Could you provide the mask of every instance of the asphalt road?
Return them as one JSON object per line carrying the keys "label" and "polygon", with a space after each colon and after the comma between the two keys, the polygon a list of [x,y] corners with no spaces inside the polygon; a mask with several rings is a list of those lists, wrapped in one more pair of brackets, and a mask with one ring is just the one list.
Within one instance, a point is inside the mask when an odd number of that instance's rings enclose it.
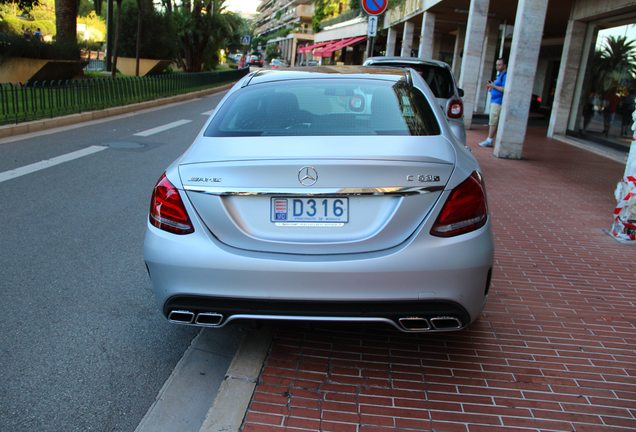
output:
{"label": "asphalt road", "polygon": [[[207,117],[203,113],[213,109],[223,95],[219,94],[176,105],[0,144],[0,360],[0,431],[134,431],[183,354],[198,333],[198,329],[168,324],[162,316],[152,294],[143,261],[142,247],[151,190],[162,172],[193,140]],[[80,150],[92,146],[105,146],[104,150],[2,182],[2,173]],[[224,374],[238,344],[232,336],[237,328],[216,330],[219,341],[218,370]],[[191,121],[144,137],[133,135],[180,120]]]}

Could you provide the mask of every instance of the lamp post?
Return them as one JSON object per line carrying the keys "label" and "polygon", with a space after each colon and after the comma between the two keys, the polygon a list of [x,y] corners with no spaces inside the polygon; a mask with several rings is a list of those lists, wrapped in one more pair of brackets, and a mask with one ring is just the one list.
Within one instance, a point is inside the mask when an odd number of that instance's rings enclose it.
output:
{"label": "lamp post", "polygon": [[632,244],[636,244],[636,108],[632,114],[633,123],[631,127],[632,133],[632,141],[623,178],[617,185],[615,192],[615,196],[617,203],[614,213],[614,221],[610,233],[614,238],[622,243]]}

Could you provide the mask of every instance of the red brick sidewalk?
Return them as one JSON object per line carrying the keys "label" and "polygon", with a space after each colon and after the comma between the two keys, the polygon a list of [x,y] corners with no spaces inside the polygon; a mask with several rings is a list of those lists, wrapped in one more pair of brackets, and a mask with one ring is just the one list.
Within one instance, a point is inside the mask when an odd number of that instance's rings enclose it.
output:
{"label": "red brick sidewalk", "polygon": [[[530,129],[522,162],[492,158],[490,149],[474,148],[486,177],[496,243],[495,270],[488,304],[480,320],[463,332],[439,334],[403,334],[389,328],[340,325],[282,324],[275,328],[274,340],[243,425],[243,432],[272,431],[489,431],[636,431],[636,248],[619,244],[603,232],[610,226],[614,204],[613,191],[625,166],[544,137],[545,130]],[[477,142],[484,133],[469,131],[468,142]]]}

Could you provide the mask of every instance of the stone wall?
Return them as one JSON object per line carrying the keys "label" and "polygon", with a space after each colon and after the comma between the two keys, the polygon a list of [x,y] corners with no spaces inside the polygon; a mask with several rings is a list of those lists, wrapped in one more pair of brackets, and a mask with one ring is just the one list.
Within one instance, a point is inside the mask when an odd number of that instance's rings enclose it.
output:
{"label": "stone wall", "polygon": [[65,80],[74,78],[82,75],[82,69],[86,62],[82,60],[53,60],[11,57],[3,60],[0,64],[0,83],[26,83],[29,81]]}

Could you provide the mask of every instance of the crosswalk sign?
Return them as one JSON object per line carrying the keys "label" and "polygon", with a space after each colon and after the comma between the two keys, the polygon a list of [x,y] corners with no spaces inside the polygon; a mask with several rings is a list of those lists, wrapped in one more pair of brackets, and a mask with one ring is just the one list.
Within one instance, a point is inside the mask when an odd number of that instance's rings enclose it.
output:
{"label": "crosswalk sign", "polygon": [[241,44],[244,45],[250,45],[251,39],[250,35],[244,35],[242,36],[241,37]]}

